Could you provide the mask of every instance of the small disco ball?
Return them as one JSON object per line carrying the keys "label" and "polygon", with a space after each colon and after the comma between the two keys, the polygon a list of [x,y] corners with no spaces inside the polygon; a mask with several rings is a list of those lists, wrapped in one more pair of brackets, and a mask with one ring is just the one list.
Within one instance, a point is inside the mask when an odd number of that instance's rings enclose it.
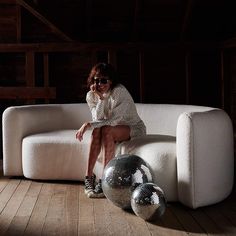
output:
{"label": "small disco ball", "polygon": [[153,183],[146,183],[139,185],[133,192],[131,198],[131,205],[132,209],[136,215],[142,218],[147,221],[152,221],[160,217],[164,214],[166,207],[166,201],[165,199],[163,190],[155,184]]}
{"label": "small disco ball", "polygon": [[125,155],[119,155],[114,158],[110,160],[106,167],[105,167],[102,179],[102,188],[105,195],[107,199],[117,206],[123,209],[127,209],[131,208],[131,195],[135,188],[139,185],[148,182],[152,181],[152,175],[150,170],[145,161],[138,156],[134,155],[123,154]]}

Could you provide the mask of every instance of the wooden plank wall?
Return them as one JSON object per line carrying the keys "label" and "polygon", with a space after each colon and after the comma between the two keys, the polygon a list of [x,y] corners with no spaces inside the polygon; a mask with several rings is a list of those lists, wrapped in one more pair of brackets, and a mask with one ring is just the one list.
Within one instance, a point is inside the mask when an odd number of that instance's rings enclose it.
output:
{"label": "wooden plank wall", "polygon": [[[54,102],[77,102],[83,100],[86,92],[86,80],[89,72],[93,64],[100,61],[108,62],[112,63],[119,73],[121,82],[127,87],[133,96],[136,102],[157,103],[195,104],[221,107],[221,92],[220,75],[218,70],[220,63],[220,50],[212,48],[199,50],[194,48],[190,49],[176,44],[170,45],[149,45],[148,47],[144,44],[75,44],[64,43],[64,44],[15,44],[0,46],[1,71],[0,84],[1,99],[6,99],[19,98],[26,99],[25,90],[19,87],[26,87],[28,92],[27,99],[27,103],[37,103],[36,99],[43,99],[48,102],[48,99],[54,99]],[[8,81],[12,81],[11,85]]]}
{"label": "wooden plank wall", "polygon": [[[17,19],[18,11],[18,6],[16,5],[4,4],[4,7],[0,7],[0,42],[4,42],[13,43],[17,41],[18,17]],[[5,2],[1,3],[2,4]]]}

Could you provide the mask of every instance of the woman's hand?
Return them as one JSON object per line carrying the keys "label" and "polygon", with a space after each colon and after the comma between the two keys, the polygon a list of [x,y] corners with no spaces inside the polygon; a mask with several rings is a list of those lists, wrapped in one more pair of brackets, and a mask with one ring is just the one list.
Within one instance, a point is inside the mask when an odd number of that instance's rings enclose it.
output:
{"label": "woman's hand", "polygon": [[89,123],[84,123],[81,127],[77,132],[76,135],[76,139],[79,139],[77,140],[82,141],[83,140],[83,136],[86,131],[90,126],[91,128],[91,124]]}
{"label": "woman's hand", "polygon": [[99,95],[99,97],[102,101],[104,98],[101,92],[99,91],[98,90],[96,84],[92,84],[90,87],[90,90],[96,94],[98,97]]}

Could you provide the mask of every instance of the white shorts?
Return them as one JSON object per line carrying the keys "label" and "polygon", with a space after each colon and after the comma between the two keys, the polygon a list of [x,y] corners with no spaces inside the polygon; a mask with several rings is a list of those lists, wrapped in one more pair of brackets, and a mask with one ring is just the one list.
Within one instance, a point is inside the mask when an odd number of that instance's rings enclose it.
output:
{"label": "white shorts", "polygon": [[130,126],[131,131],[130,134],[131,139],[146,135],[146,127],[142,120],[135,125]]}

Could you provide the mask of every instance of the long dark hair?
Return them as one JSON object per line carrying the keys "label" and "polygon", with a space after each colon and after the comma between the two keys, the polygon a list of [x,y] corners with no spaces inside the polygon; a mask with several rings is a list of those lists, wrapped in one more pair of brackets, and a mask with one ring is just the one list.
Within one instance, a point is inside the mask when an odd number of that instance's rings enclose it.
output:
{"label": "long dark hair", "polygon": [[111,88],[112,90],[118,83],[117,78],[117,74],[114,68],[111,64],[105,63],[100,62],[93,66],[90,72],[89,76],[87,80],[87,87],[90,88],[90,86],[94,83],[94,79],[95,75],[106,76],[108,76],[111,81],[112,81]]}

